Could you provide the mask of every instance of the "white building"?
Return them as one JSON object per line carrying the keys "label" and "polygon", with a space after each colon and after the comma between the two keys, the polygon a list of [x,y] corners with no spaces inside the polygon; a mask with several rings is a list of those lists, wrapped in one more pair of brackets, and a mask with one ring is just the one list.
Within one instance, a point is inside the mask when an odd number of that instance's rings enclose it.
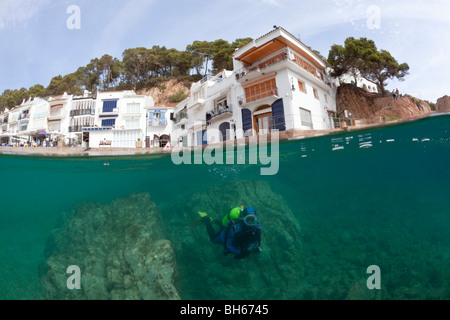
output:
{"label": "white building", "polygon": [[267,34],[251,42],[234,53],[234,66],[236,79],[241,86],[237,89],[238,101],[242,114],[241,119],[236,119],[238,124],[242,126],[244,132],[266,133],[273,129],[281,131],[292,130],[325,130],[334,128],[333,116],[336,112],[336,87],[326,72],[327,64],[302,42],[282,28],[278,27]]}
{"label": "white building", "polygon": [[249,43],[235,52],[233,57],[234,71],[223,71],[212,77],[208,77],[192,85],[190,97],[178,104],[175,110],[175,123],[172,142],[177,146],[198,146],[206,143],[211,129],[219,133],[221,141],[259,134],[265,134],[275,129],[281,131],[314,130],[323,130],[334,129],[334,118],[336,114],[336,85],[328,75],[326,62],[300,41],[282,28],[277,28],[267,34]]}
{"label": "white building", "polygon": [[94,127],[83,127],[83,143],[92,148],[105,147],[127,148],[146,147],[144,142],[146,135],[146,110],[154,106],[154,102],[152,96],[138,95],[133,91],[113,91],[109,92],[100,92],[97,94]]}
{"label": "white building", "polygon": [[[96,100],[96,96],[93,94],[86,91],[83,96],[74,96],[72,100],[71,108],[69,114],[70,119],[69,124],[69,137],[72,144],[78,145],[79,142],[81,142],[83,147],[89,147],[89,141],[83,141],[83,128],[91,128],[95,126]],[[86,134],[86,139],[89,139],[89,131]]]}
{"label": "white building", "polygon": [[153,148],[161,148],[166,147],[167,143],[171,142],[171,138],[173,129],[173,120],[174,108],[163,106],[156,106],[147,109],[147,119],[146,146]]}
{"label": "white building", "polygon": [[[370,81],[363,77],[359,75],[356,80],[356,83],[358,87],[363,89],[371,93],[378,93],[378,86],[374,82]],[[340,83],[353,84],[355,84],[355,80],[354,76],[347,74],[345,74],[339,78]]]}
{"label": "white building", "polygon": [[[236,100],[234,89],[237,84],[232,71],[223,70],[214,76],[208,76],[191,86],[191,92],[190,97],[178,104],[175,109],[174,116],[174,122],[172,146],[201,146],[208,142],[208,132],[213,129],[220,130],[222,136],[221,141],[229,139],[230,131],[231,127],[230,123],[235,123],[232,102]],[[237,111],[237,103],[235,101],[234,108]]]}

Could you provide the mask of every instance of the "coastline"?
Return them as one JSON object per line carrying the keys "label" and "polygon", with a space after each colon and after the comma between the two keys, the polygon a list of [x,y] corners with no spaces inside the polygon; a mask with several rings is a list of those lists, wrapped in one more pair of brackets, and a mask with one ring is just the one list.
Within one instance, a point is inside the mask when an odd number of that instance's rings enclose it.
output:
{"label": "coastline", "polygon": [[[160,148],[116,148],[112,147],[94,148],[70,147],[0,147],[0,155],[23,156],[52,157],[98,157],[146,155],[166,155],[171,152]],[[407,122],[416,121],[429,117],[437,113],[432,112],[420,116],[383,123],[366,125],[350,126],[343,128],[327,130],[292,130],[280,132],[279,141],[304,139],[357,131],[402,124]],[[248,138],[244,138],[233,141],[237,144],[248,143]],[[188,149],[197,147],[185,147]]]}

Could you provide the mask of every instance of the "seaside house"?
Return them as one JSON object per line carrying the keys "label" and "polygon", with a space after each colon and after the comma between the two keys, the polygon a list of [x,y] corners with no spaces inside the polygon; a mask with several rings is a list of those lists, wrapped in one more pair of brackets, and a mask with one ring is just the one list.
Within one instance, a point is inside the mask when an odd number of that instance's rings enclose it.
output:
{"label": "seaside house", "polygon": [[21,137],[18,133],[18,125],[20,120],[21,114],[21,108],[20,106],[16,106],[10,110],[8,117],[8,130],[7,134],[9,138],[9,144],[15,144],[27,141],[26,137]]}
{"label": "seaside house", "polygon": [[24,100],[22,104],[6,111],[0,118],[1,124],[1,143],[9,145],[21,144],[34,142],[39,136],[40,132],[45,132],[44,137],[45,138],[49,108],[49,104],[46,100],[39,98],[31,98],[26,101]]}
{"label": "seaside house", "polygon": [[172,131],[173,125],[173,121],[170,120],[173,119],[174,109],[173,107],[168,107],[164,105],[156,106],[147,109],[147,117],[146,140],[146,146],[152,148],[164,148],[171,140]]}
{"label": "seaside house", "polygon": [[5,109],[3,113],[1,114],[0,115],[0,144],[3,145],[9,145],[10,141],[8,130],[8,129],[9,109]]}
{"label": "seaside house", "polygon": [[241,48],[234,53],[234,74],[239,85],[236,89],[237,98],[242,116],[236,119],[238,126],[242,127],[245,136],[253,134],[267,133],[274,129],[281,131],[312,130],[325,130],[334,128],[333,118],[336,113],[336,86],[328,75],[326,62],[298,39],[281,27],[277,28]]}
{"label": "seaside house", "polygon": [[223,70],[213,76],[208,76],[199,81],[191,86],[191,92],[189,97],[181,102],[175,107],[174,118],[174,123],[172,143],[173,146],[200,146],[204,145],[208,142],[220,142],[218,141],[208,140],[208,132],[213,129],[219,130],[221,134],[216,138],[222,141],[227,140],[231,128],[231,123],[236,123],[233,118],[234,112],[231,102],[236,98],[233,93],[236,82],[233,75],[233,71]]}
{"label": "seaside house", "polygon": [[50,97],[48,100],[50,107],[48,118],[48,129],[49,133],[59,140],[65,140],[65,137],[67,137],[69,132],[68,130],[70,118],[68,117],[72,103],[73,96],[66,93],[62,94],[64,95],[54,97]]}
{"label": "seaside house", "polygon": [[83,147],[89,147],[89,133],[88,131],[84,137],[83,128],[90,128],[94,127],[95,123],[96,99],[95,95],[87,91],[86,90],[82,96],[73,96],[71,106],[69,113],[70,120],[69,121],[69,128],[68,128],[70,143],[72,145],[78,145],[80,141]]}
{"label": "seaside house", "polygon": [[127,148],[141,148],[146,146],[144,141],[146,125],[146,110],[154,106],[154,102],[152,97],[147,95],[138,95],[133,91],[112,91],[108,92],[98,92],[96,102],[95,122],[93,127],[83,127],[83,139],[90,148],[106,147]]}
{"label": "seaside house", "polygon": [[[336,83],[328,74],[326,62],[298,39],[282,28],[278,27],[234,52],[233,59],[233,71],[223,70],[214,76],[208,76],[192,85],[190,97],[176,105],[174,116],[173,146],[200,146],[207,143],[231,140],[261,134],[267,134],[276,129],[288,135],[311,130],[327,130],[335,128],[334,118],[336,117]],[[216,141],[210,138],[211,134],[217,135]]]}
{"label": "seaside house", "polygon": [[[378,93],[378,85],[362,76],[361,76],[358,71],[358,75],[356,79],[356,83],[358,87],[363,89],[370,93]],[[340,84],[344,83],[349,84],[355,84],[355,77],[349,74],[344,74],[338,79],[339,83]]]}
{"label": "seaside house", "polygon": [[[34,141],[38,141],[42,142],[47,139],[50,140],[49,126],[50,106],[49,102],[47,100],[39,98],[34,98],[32,107],[30,110],[29,137]],[[55,136],[51,138],[56,138]]]}

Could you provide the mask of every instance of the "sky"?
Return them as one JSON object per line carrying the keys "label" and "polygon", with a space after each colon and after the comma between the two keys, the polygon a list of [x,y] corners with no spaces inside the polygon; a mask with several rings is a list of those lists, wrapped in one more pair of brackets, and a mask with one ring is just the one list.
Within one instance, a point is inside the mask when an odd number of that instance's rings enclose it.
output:
{"label": "sky", "polygon": [[283,0],[196,0],[186,1],[164,0],[0,0],[0,93],[7,89],[27,88],[40,83],[46,88],[54,76],[69,74],[86,65],[94,58],[99,58],[105,54],[121,59],[123,51],[129,48],[161,46],[183,50],[195,40],[210,41],[222,39],[232,42],[239,38],[257,38],[273,30],[273,25],[280,26],[326,57],[333,43],[343,45],[347,37],[365,37],[375,41],[377,48],[389,51],[399,63],[407,62],[410,67],[409,74],[404,81],[390,80],[387,87],[390,90],[398,88],[400,92],[433,102],[445,95],[450,95],[450,13],[450,1],[446,0]]}

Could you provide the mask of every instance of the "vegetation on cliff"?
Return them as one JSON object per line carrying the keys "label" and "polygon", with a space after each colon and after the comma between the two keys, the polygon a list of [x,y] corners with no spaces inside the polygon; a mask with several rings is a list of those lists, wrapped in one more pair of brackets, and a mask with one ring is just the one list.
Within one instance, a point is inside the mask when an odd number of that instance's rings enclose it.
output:
{"label": "vegetation on cliff", "polygon": [[350,37],[346,39],[344,46],[333,44],[329,53],[328,62],[333,71],[331,76],[339,77],[345,74],[349,74],[354,77],[356,86],[358,76],[362,76],[371,81],[375,82],[378,86],[382,94],[386,94],[385,88],[387,84],[386,81],[390,79],[396,78],[403,81],[405,77],[408,73],[409,67],[407,63],[398,63],[394,57],[386,50],[378,50],[374,41],[363,38],[357,39]]}
{"label": "vegetation on cliff", "polygon": [[[232,56],[235,49],[243,46],[253,40],[250,38],[242,38],[231,43],[221,39],[213,41],[195,41],[186,47],[186,50],[169,49],[164,46],[154,46],[150,48],[141,47],[127,49],[123,52],[121,60],[106,54],[99,58],[94,58],[85,66],[81,66],[74,72],[63,76],[59,75],[53,77],[47,87],[37,84],[28,89],[24,88],[12,90],[7,89],[0,96],[0,112],[6,108],[10,109],[17,105],[21,104],[24,99],[62,95],[65,91],[69,94],[82,94],[84,90],[95,92],[99,90],[122,90],[131,89],[138,90],[152,88],[158,86],[170,79],[176,79],[189,87],[190,83],[197,81],[208,73],[215,73],[223,69],[232,69]],[[184,96],[181,91],[170,100],[177,103]]]}

